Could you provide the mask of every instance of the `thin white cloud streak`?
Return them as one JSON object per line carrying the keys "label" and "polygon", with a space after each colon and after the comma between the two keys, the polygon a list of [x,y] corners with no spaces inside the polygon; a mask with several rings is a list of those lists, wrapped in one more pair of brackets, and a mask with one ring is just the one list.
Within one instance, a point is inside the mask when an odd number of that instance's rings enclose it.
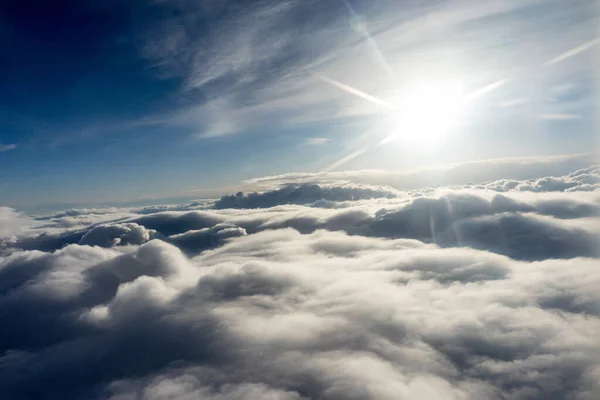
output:
{"label": "thin white cloud streak", "polygon": [[0,144],[0,152],[6,152],[14,150],[18,147],[17,146],[16,144]]}
{"label": "thin white cloud streak", "polygon": [[313,138],[309,138],[306,140],[306,144],[315,146],[322,145],[329,143],[331,140],[330,138],[316,137],[311,137]]}
{"label": "thin white cloud streak", "polygon": [[325,167],[321,172],[327,172],[338,168],[350,161],[361,155],[365,153],[369,149],[360,149],[362,150],[357,150],[343,157],[337,161]]}
{"label": "thin white cloud streak", "polygon": [[522,98],[524,99],[516,99],[504,101],[499,103],[498,106],[500,108],[508,108],[522,106],[528,103],[528,99]]}
{"label": "thin white cloud streak", "polygon": [[542,114],[538,116],[540,119],[547,120],[555,120],[559,121],[578,120],[582,118],[582,116],[578,114]]}

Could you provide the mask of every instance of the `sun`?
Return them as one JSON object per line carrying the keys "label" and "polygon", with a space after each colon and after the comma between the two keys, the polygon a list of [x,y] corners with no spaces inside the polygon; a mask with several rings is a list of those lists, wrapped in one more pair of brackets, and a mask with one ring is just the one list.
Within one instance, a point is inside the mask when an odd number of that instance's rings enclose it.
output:
{"label": "sun", "polygon": [[397,141],[430,147],[441,143],[448,133],[452,131],[459,124],[465,101],[465,95],[461,82],[449,81],[442,82],[424,82],[415,84],[399,92],[397,100],[393,102],[395,108],[389,114],[386,121],[386,129],[389,135],[381,142]]}

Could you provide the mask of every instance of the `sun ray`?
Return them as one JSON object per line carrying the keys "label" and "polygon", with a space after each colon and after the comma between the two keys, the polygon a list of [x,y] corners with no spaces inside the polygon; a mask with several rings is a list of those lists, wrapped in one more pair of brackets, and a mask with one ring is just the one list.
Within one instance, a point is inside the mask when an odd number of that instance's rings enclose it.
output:
{"label": "sun ray", "polygon": [[360,21],[359,17],[356,13],[353,8],[347,0],[342,0],[351,15],[352,19],[354,23],[353,26],[356,31],[363,34],[375,56],[377,60],[381,65],[385,71],[389,74],[392,79],[395,80],[395,72],[386,59],[380,49],[372,35],[368,32],[366,25]]}
{"label": "sun ray", "polygon": [[573,48],[551,59],[544,63],[545,66],[549,66],[563,61],[569,58],[579,54],[600,43],[600,38],[596,38],[583,44]]}
{"label": "sun ray", "polygon": [[362,91],[351,86],[331,78],[327,77],[323,75],[314,75],[319,79],[329,84],[346,92],[378,105],[390,110],[394,109],[394,105],[376,97],[368,94]]}

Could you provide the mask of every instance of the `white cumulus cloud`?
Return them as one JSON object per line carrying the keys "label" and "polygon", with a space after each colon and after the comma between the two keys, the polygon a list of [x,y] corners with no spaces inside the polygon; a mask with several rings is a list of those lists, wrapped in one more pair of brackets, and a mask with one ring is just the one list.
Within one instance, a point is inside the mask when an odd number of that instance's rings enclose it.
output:
{"label": "white cumulus cloud", "polygon": [[525,179],[502,179],[487,183],[404,191],[353,184],[301,185],[207,202],[132,209],[74,210],[33,220],[7,208],[2,209],[3,233],[0,256],[0,388],[3,399],[254,399],[387,399],[494,400],[557,399],[596,400],[600,395],[600,344],[595,336],[600,329],[600,246],[600,203],[596,166],[563,175]]}

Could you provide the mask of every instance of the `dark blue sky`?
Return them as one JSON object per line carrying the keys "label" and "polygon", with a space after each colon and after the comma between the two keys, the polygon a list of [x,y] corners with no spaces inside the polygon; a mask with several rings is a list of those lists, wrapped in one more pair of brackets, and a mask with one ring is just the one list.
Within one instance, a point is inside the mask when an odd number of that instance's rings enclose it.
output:
{"label": "dark blue sky", "polygon": [[[48,203],[87,204],[185,196],[214,196],[246,178],[295,171],[318,171],[330,167],[350,154],[358,154],[336,169],[380,168],[395,169],[429,163],[513,156],[560,154],[587,151],[597,144],[594,133],[595,65],[598,14],[592,1],[526,3],[518,1],[465,2],[436,1],[421,5],[397,5],[387,1],[140,1],[7,1],[0,4],[0,202],[19,208]],[[459,82],[465,93],[476,93],[502,79],[504,83],[476,97],[460,115],[460,124],[447,136],[436,135],[439,146],[414,145],[413,140],[394,140],[384,146],[377,144],[390,137],[388,120],[396,121],[395,113],[403,114],[395,102],[416,83]],[[432,119],[443,115],[447,106],[426,110]],[[372,102],[368,95],[392,105],[392,112]],[[424,129],[418,119],[408,130]]]}

